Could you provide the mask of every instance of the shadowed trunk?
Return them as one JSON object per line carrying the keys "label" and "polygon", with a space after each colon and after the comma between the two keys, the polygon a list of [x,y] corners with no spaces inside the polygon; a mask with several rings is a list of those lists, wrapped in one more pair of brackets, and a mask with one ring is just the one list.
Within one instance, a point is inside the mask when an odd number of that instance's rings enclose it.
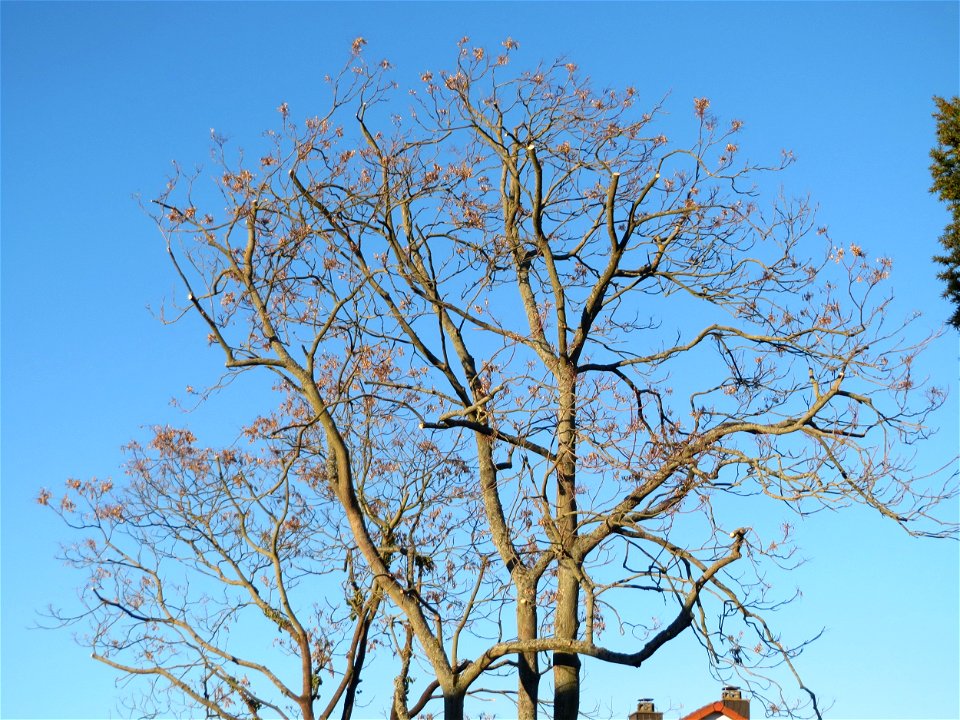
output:
{"label": "shadowed trunk", "polygon": [[464,716],[464,701],[465,693],[461,691],[453,694],[444,694],[443,700],[444,708],[444,720],[463,720]]}

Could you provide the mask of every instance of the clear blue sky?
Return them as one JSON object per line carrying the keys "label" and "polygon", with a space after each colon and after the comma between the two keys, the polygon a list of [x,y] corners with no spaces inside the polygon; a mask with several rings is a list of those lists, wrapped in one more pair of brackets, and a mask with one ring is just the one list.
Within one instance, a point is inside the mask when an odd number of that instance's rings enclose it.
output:
{"label": "clear blue sky", "polygon": [[[168,401],[215,378],[221,363],[194,324],[165,327],[149,312],[176,288],[159,236],[132,196],[152,197],[161,189],[173,158],[189,166],[206,160],[210,127],[243,146],[276,122],[276,106],[287,101],[295,118],[314,114],[324,74],[341,66],[353,37],[365,36],[370,56],[390,58],[401,81],[450,63],[462,34],[492,48],[510,34],[522,44],[515,63],[527,66],[565,54],[601,83],[634,85],[651,102],[670,92],[666,109],[686,114],[693,96],[707,96],[718,115],[747,122],[741,148],[753,158],[776,157],[781,147],[793,149],[800,162],[780,178],[790,195],[811,193],[837,244],[859,243],[894,258],[895,313],[920,309],[931,328],[948,314],[930,259],[948,214],[929,193],[928,153],[933,137],[931,96],[957,94],[960,5],[951,3],[275,3],[2,3],[2,610],[0,714],[4,718],[117,718],[113,675],[73,644],[69,633],[31,629],[48,602],[70,603],[79,580],[53,560],[63,529],[33,501],[40,486],[59,488],[66,478],[117,475],[121,446],[147,424],[191,422],[210,444],[231,439],[236,432],[229,415],[232,394],[186,419]],[[798,527],[808,564],[784,580],[802,587],[804,598],[781,615],[780,626],[796,637],[828,628],[823,638],[802,656],[798,665],[838,718],[955,718],[959,717],[958,543],[916,541],[866,513],[819,517]],[[623,719],[640,696],[653,696],[661,707],[694,709],[718,696],[697,648],[681,643],[640,670],[607,675],[601,667],[588,666],[588,705]],[[949,332],[923,360],[923,369],[952,391],[938,437],[921,451],[919,465],[930,468],[958,454],[957,335]]]}

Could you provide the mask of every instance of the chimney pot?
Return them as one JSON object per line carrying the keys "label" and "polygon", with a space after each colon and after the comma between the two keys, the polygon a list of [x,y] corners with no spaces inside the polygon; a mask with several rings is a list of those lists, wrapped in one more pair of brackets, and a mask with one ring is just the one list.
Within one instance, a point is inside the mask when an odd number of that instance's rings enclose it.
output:
{"label": "chimney pot", "polygon": [[750,717],[750,703],[749,699],[743,697],[740,687],[734,686],[726,686],[722,688],[721,696],[721,700],[724,705],[748,720]]}
{"label": "chimney pot", "polygon": [[629,720],[663,720],[663,713],[655,710],[654,702],[652,698],[639,698],[637,705],[637,710],[629,715]]}

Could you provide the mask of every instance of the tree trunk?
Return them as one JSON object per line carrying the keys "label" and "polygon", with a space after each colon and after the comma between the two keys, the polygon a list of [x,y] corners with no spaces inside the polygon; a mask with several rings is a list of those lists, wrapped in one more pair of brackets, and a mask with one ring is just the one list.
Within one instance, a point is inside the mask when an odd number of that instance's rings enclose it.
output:
{"label": "tree trunk", "polygon": [[[555,652],[553,656],[555,693],[554,700],[554,720],[577,720],[579,712],[580,680],[579,671],[581,663],[579,656],[574,653]],[[560,564],[559,572],[555,624],[555,634],[558,639],[576,639],[578,634],[579,581],[574,569],[571,567],[572,561],[567,560]]]}
{"label": "tree trunk", "polygon": [[[556,604],[554,630],[556,638],[562,640],[576,640],[578,635],[579,578],[572,554],[578,534],[578,512],[576,496],[576,406],[575,373],[571,366],[563,366],[557,374],[559,397],[556,520],[563,552],[558,569],[558,593]],[[579,657],[573,653],[555,652],[553,656],[555,693],[554,702],[554,720],[577,720],[579,712]]]}
{"label": "tree trunk", "polygon": [[463,720],[464,716],[464,703],[465,693],[461,691],[453,694],[445,693],[443,697],[444,711],[444,720]]}
{"label": "tree trunk", "polygon": [[[535,577],[525,569],[513,546],[511,534],[506,525],[500,499],[496,468],[493,459],[493,444],[488,437],[480,433],[475,433],[478,452],[478,460],[483,490],[484,506],[495,546],[506,567],[510,570],[516,594],[516,611],[517,635],[519,640],[532,640],[538,637],[537,606],[537,585],[539,576]],[[517,720],[536,720],[540,678],[537,652],[519,654],[518,659],[518,683]]]}
{"label": "tree trunk", "polygon": [[[518,692],[517,715],[518,720],[536,720],[540,677],[537,652],[521,653],[518,657]],[[534,640],[538,634],[536,595],[536,584],[517,586],[517,620],[518,640]]]}

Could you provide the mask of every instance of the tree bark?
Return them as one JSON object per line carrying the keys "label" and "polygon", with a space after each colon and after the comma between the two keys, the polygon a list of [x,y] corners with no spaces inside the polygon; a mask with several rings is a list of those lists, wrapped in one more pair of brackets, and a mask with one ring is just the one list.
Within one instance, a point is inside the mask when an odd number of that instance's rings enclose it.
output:
{"label": "tree bark", "polygon": [[[581,663],[578,653],[557,652],[553,654],[555,696],[554,701],[554,720],[577,720],[579,712],[580,684],[579,670]],[[571,566],[571,560],[560,564],[559,572],[555,627],[555,634],[558,639],[576,639],[579,627],[578,613],[579,605],[579,581],[575,571]]]}
{"label": "tree bark", "polygon": [[454,693],[444,693],[443,699],[444,709],[444,720],[463,720],[464,716],[464,703],[465,693],[461,691]]}
{"label": "tree bark", "polygon": [[[538,655],[535,651],[518,654],[518,693],[517,714],[518,720],[536,720],[540,677]],[[535,640],[538,633],[536,590],[536,584],[517,585],[517,620],[518,640]]]}
{"label": "tree bark", "polygon": [[[561,552],[558,568],[558,591],[554,626],[555,636],[561,640],[577,640],[579,626],[579,576],[573,555],[577,538],[578,513],[576,497],[576,416],[575,373],[573,368],[564,362],[557,373],[559,397],[556,522]],[[577,720],[579,712],[579,657],[573,653],[556,652],[553,656],[555,693],[554,702],[554,720]]]}

